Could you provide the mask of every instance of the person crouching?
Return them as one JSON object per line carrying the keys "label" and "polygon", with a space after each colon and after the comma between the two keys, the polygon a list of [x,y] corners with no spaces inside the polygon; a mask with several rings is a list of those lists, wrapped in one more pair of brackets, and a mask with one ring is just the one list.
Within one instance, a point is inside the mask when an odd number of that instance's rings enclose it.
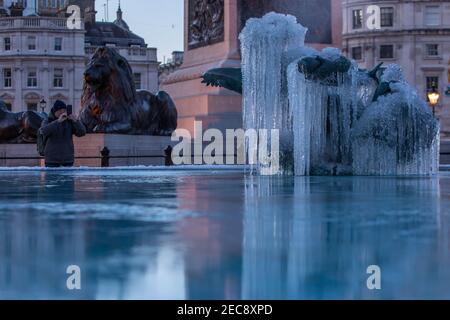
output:
{"label": "person crouching", "polygon": [[65,103],[59,100],[55,102],[48,118],[44,120],[39,131],[45,141],[44,154],[46,167],[71,167],[74,163],[74,152],[73,135],[80,137],[84,136],[86,133],[86,129],[83,124],[72,115],[68,115],[67,111],[67,107]]}

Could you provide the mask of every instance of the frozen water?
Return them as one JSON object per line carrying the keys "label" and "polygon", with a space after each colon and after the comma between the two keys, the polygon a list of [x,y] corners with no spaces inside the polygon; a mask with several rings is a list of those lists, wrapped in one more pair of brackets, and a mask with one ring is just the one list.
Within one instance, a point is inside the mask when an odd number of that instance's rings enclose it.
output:
{"label": "frozen water", "polygon": [[362,114],[373,101],[374,96],[377,89],[378,84],[376,80],[370,77],[367,73],[362,71],[354,72],[354,79],[356,87],[356,102],[358,107],[357,112],[357,119],[359,119]]}
{"label": "frozen water", "polygon": [[[249,129],[280,129],[281,171],[267,171],[271,174],[290,173],[294,171],[296,175],[392,175],[431,174],[437,172],[439,147],[439,126],[424,102],[406,82],[398,65],[390,65],[377,75],[380,83],[366,72],[359,70],[354,61],[348,70],[348,62],[337,48],[325,48],[320,52],[304,46],[304,40],[307,29],[300,25],[294,17],[271,13],[260,19],[250,19],[241,34],[243,82],[243,106],[244,128]],[[251,170],[261,174],[261,163]]]}
{"label": "frozen water", "polygon": [[[307,75],[298,71],[298,61],[293,62],[288,69],[289,97],[291,107],[290,111],[294,122],[294,164],[296,175],[325,174],[341,174],[348,173],[351,166],[351,131],[352,125],[356,120],[357,113],[356,94],[358,90],[354,75],[357,71],[355,65],[346,73],[334,73],[327,79],[321,80],[309,79]],[[332,61],[341,57],[340,51],[332,48],[326,48],[318,55]]]}
{"label": "frozen water", "polygon": [[[367,108],[356,125],[353,135],[353,173],[359,175],[395,175],[428,174],[437,173],[439,160],[439,127],[425,102],[418,97],[414,89],[405,83],[397,82],[390,85],[392,93],[381,97]],[[395,72],[390,74],[389,78],[393,77],[398,76]]]}
{"label": "frozen water", "polygon": [[[376,102],[372,102],[377,83],[365,73],[358,70],[354,64],[347,74],[337,74],[337,86],[323,81],[311,80],[303,73],[299,73],[296,60],[289,68],[289,92],[292,116],[294,120],[294,158],[295,174],[300,175],[320,174],[331,175],[353,174],[358,175],[397,175],[432,174],[438,171],[439,143],[439,132],[438,125],[425,102],[419,98],[415,90],[405,82],[400,67],[396,65],[388,65],[380,80],[388,83],[391,92],[378,98]],[[340,56],[339,51],[326,49],[320,55],[331,60],[336,59]]]}
{"label": "frozen water", "polygon": [[[401,67],[399,65],[395,64],[389,64],[385,69],[381,77],[381,81],[384,82],[399,82],[406,83],[406,82],[403,76],[403,72]],[[414,93],[413,91],[410,93]]]}
{"label": "frozen water", "polygon": [[[248,177],[241,171],[228,171],[106,170],[0,172],[0,299],[408,299],[449,299],[450,265],[450,174],[429,177]],[[80,266],[82,273],[82,291],[69,291],[66,287],[66,267],[74,264]],[[376,264],[382,268],[382,291],[367,291],[367,266]]]}
{"label": "frozen water", "polygon": [[[288,110],[289,106],[287,92],[286,69],[290,59],[296,58],[286,53],[297,47],[303,47],[307,29],[299,24],[294,16],[278,14],[272,12],[259,19],[249,19],[239,38],[241,42],[243,82],[243,120],[245,129],[280,129],[280,145],[282,157],[289,157],[288,153],[292,153],[292,119],[290,119]],[[254,170],[261,173],[260,167],[256,166]],[[281,171],[290,170],[284,166]],[[266,150],[271,150],[270,146]]]}

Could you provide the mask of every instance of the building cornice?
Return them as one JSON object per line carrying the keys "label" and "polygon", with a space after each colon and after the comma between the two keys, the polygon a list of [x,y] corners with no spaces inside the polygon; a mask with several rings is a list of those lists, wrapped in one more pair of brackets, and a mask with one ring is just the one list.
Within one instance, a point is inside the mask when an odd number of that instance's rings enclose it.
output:
{"label": "building cornice", "polygon": [[342,0],[342,6],[345,8],[349,8],[355,6],[363,6],[367,5],[386,4],[386,5],[393,4],[397,4],[418,3],[430,4],[435,3],[449,3],[450,1],[450,0]]}
{"label": "building cornice", "polygon": [[362,31],[351,33],[346,33],[342,35],[344,40],[350,39],[361,38],[373,37],[396,36],[408,36],[412,35],[421,36],[450,36],[450,28],[433,29],[419,28],[414,29],[391,30],[375,31]]}
{"label": "building cornice", "polygon": [[1,55],[0,53],[0,61],[6,59],[10,60],[31,61],[37,61],[48,60],[55,61],[53,60],[66,61],[84,61],[86,57],[87,56],[80,56],[68,55],[62,56],[40,55],[26,55],[22,54],[6,55]]}

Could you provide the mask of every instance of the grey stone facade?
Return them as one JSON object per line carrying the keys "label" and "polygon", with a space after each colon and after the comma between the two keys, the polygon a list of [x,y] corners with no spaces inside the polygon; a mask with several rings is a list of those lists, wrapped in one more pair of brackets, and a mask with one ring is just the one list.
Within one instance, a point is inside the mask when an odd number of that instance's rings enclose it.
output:
{"label": "grey stone facade", "polygon": [[[35,110],[40,110],[39,102],[43,99],[47,102],[47,111],[52,103],[58,99],[74,106],[75,113],[79,110],[83,81],[84,69],[92,54],[100,46],[107,46],[114,47],[129,61],[133,71],[137,88],[154,92],[158,90],[158,71],[157,52],[156,48],[149,48],[143,39],[132,32],[123,18],[123,11],[119,8],[117,12],[117,19],[113,22],[95,22],[95,0],[85,0],[77,1],[65,0],[54,2],[58,5],[51,8],[50,2],[42,0],[38,2],[38,8],[20,8],[20,2],[14,2],[16,11],[21,11],[18,16],[11,16],[11,1],[6,0],[0,1],[0,96],[14,112],[30,109]],[[81,29],[68,29],[67,24],[67,6],[72,4],[79,5],[81,10],[82,18]]]}

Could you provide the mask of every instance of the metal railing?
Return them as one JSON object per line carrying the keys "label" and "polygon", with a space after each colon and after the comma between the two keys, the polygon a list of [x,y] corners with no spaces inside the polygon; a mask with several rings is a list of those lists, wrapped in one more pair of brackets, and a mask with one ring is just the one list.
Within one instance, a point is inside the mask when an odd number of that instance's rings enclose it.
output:
{"label": "metal railing", "polygon": [[[110,159],[140,159],[145,158],[164,159],[166,166],[172,166],[173,164],[171,157],[172,155],[172,147],[168,146],[164,151],[164,155],[143,155],[123,156],[111,155],[109,148],[105,147],[101,150],[99,156],[77,156],[73,159],[78,160],[101,160],[101,167],[110,167]],[[0,161],[15,160],[35,160],[39,161],[44,160],[44,157],[39,156],[37,157],[12,157],[0,156]]]}
{"label": "metal railing", "polygon": [[[74,160],[101,160],[101,167],[110,167],[110,160],[119,159],[164,159],[164,166],[174,166],[172,159],[172,154],[173,148],[169,145],[163,150],[164,154],[158,155],[111,155],[110,150],[106,147],[103,148],[98,156],[75,156]],[[3,155],[0,155],[0,164],[2,161],[15,160],[35,160],[40,161],[45,160],[44,157],[39,156],[37,157],[12,157]],[[195,164],[195,159],[201,159],[203,163],[205,156],[200,157],[193,154],[189,156],[194,160],[192,163]],[[213,153],[211,156],[216,157],[222,157],[225,159],[231,156],[226,154],[217,155]],[[238,156],[234,153],[232,156],[237,161]],[[184,155],[179,155],[182,157]]]}

